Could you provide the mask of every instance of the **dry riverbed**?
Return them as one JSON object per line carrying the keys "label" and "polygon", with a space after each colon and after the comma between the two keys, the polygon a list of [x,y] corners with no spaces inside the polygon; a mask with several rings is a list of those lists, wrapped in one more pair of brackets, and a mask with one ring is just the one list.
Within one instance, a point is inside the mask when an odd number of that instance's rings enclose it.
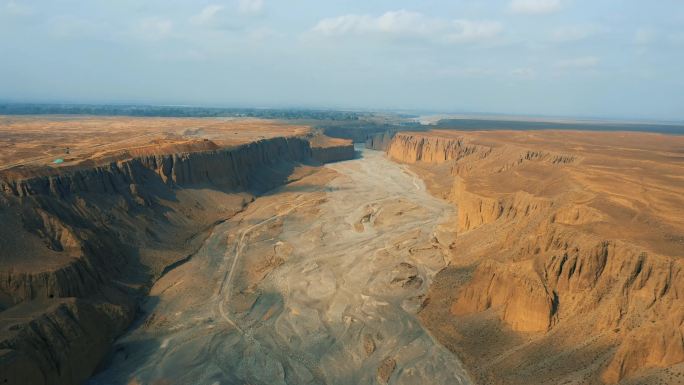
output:
{"label": "dry riverbed", "polygon": [[171,271],[155,284],[144,306],[145,315],[116,345],[116,350],[104,370],[90,380],[90,384],[427,384],[470,384],[458,358],[433,340],[416,318],[431,279],[446,263],[443,250],[451,242],[445,225],[454,214],[452,206],[426,193],[423,183],[403,167],[386,159],[384,153],[364,150],[360,159],[327,165],[324,169],[256,200],[243,212],[216,227],[200,251],[188,262]]}

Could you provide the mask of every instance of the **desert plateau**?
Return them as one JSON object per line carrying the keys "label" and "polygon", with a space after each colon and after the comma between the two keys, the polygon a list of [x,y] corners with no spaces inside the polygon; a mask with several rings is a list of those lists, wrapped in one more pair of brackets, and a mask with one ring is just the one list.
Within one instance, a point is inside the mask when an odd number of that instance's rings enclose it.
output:
{"label": "desert plateau", "polygon": [[655,133],[532,130],[526,131],[392,130],[366,133],[366,143],[326,136],[324,128],[292,122],[249,118],[136,118],[45,116],[0,117],[3,148],[0,283],[1,366],[5,383],[68,384],[527,384],[676,384],[684,380],[682,253],[684,244],[684,137]]}
{"label": "desert plateau", "polygon": [[684,385],[684,71],[684,1],[570,0],[423,1],[411,0],[314,0],[100,1],[0,0],[0,385]]}

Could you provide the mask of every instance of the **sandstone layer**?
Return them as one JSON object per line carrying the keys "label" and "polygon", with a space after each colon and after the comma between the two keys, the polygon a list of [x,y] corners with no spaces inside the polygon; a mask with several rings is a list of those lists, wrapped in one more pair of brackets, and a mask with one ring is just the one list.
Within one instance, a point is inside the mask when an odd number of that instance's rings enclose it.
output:
{"label": "sandstone layer", "polygon": [[310,137],[309,141],[311,146],[312,156],[314,159],[322,163],[326,163],[339,161],[353,159],[355,155],[355,149],[352,141],[348,139],[331,138],[321,134],[317,134]]}
{"label": "sandstone layer", "polygon": [[[155,119],[162,133],[153,131],[125,147],[119,142],[110,143],[104,132],[97,138],[96,131],[69,153],[74,157],[60,165],[48,166],[43,158],[28,160],[17,154],[6,163],[0,176],[0,218],[3,223],[0,242],[0,382],[15,384],[78,384],[88,378],[109,350],[110,344],[134,319],[138,302],[156,279],[191,258],[214,225],[239,213],[260,194],[309,173],[318,163],[313,159],[311,140],[323,141],[304,128],[251,121],[187,120],[183,133],[171,135],[163,129],[181,131],[184,119],[171,119],[167,126]],[[13,133],[2,137],[3,146],[8,146],[19,129],[14,121],[0,130]],[[118,121],[98,118],[81,121],[100,129]],[[327,155],[323,147],[319,157],[340,158],[340,154]],[[41,124],[30,120],[30,127]],[[79,138],[67,135],[73,142]],[[119,123],[130,123],[124,118]]]}
{"label": "sandstone layer", "polygon": [[397,134],[397,130],[390,130],[370,135],[365,142],[365,147],[369,149],[382,151],[386,151],[395,135]]}
{"label": "sandstone layer", "polygon": [[435,131],[424,133],[398,133],[386,150],[391,159],[412,164],[434,193],[450,200],[458,207],[457,232],[451,246],[451,265],[437,275],[421,318],[443,344],[459,354],[479,382],[498,384],[547,384],[680,383],[684,375],[684,183],[684,137],[655,134],[548,131],[497,131],[479,132]]}

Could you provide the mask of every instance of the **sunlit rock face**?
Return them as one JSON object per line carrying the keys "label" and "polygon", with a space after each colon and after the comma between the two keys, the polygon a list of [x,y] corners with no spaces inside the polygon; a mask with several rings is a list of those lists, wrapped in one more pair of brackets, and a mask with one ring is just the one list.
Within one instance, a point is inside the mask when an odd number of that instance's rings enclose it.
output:
{"label": "sunlit rock face", "polygon": [[442,342],[458,351],[480,381],[496,383],[556,383],[564,381],[587,383],[616,383],[622,381],[649,383],[667,382],[673,366],[683,361],[682,276],[684,181],[674,175],[680,173],[679,159],[684,143],[683,137],[654,134],[534,131],[524,132],[503,131],[481,132],[435,131],[397,134],[386,150],[390,158],[409,164],[427,180],[431,189],[450,199],[458,210],[455,239],[450,245],[452,265],[438,275],[430,295],[430,302],[421,316]]}

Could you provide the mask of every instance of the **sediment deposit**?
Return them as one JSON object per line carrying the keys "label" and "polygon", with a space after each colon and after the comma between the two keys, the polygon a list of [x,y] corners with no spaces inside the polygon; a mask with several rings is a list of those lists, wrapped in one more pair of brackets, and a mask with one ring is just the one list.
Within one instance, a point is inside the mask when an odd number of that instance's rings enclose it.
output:
{"label": "sediment deposit", "polygon": [[441,342],[460,355],[479,383],[524,384],[679,383],[684,375],[684,278],[682,259],[684,248],[684,137],[654,134],[535,131],[523,132],[502,131],[484,132],[433,131],[428,133],[397,133],[386,151],[391,158],[408,164],[425,179],[433,192],[452,201],[458,210],[455,239],[450,246],[451,264],[437,275],[421,318]]}

